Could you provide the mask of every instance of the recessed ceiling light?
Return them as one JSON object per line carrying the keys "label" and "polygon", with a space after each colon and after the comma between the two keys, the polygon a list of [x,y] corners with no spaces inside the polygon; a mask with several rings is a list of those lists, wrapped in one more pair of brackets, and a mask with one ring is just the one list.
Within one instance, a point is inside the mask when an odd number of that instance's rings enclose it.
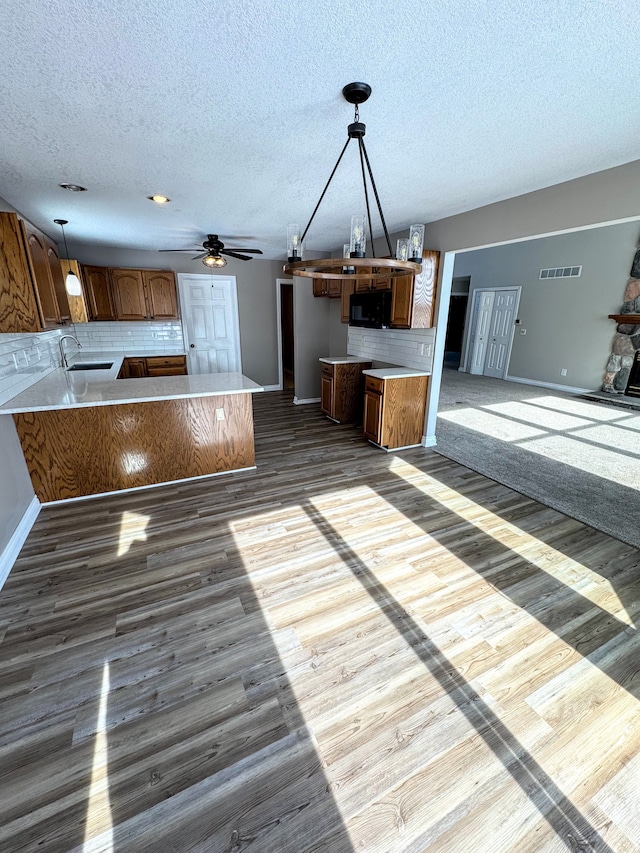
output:
{"label": "recessed ceiling light", "polygon": [[158,194],[154,194],[156,195],[151,195],[146,198],[158,204],[165,204],[171,201],[168,197]]}
{"label": "recessed ceiling light", "polygon": [[66,183],[60,183],[58,186],[61,188],[74,192],[80,192],[87,191],[87,188],[76,184]]}

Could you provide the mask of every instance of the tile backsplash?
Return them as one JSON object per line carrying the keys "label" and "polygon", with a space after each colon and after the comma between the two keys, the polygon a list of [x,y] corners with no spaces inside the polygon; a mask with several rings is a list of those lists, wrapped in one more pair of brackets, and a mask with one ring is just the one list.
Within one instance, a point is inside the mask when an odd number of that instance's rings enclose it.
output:
{"label": "tile backsplash", "polygon": [[39,380],[59,365],[60,358],[58,340],[61,334],[59,329],[37,334],[0,334],[0,404],[4,403]]}
{"label": "tile backsplash", "polygon": [[[85,350],[92,351],[111,351],[133,355],[151,354],[155,353],[171,355],[185,352],[180,321],[144,321],[118,322],[110,321],[71,325],[63,329],[34,334],[0,334],[0,405],[6,402],[60,366],[59,338],[63,334],[75,334]],[[67,343],[66,348],[70,355],[74,355],[75,345]]]}
{"label": "tile backsplash", "polygon": [[364,328],[349,326],[348,330],[347,349],[348,354],[354,355],[389,364],[408,367],[431,372],[433,363],[433,350],[435,339],[435,328],[408,330],[388,330]]}
{"label": "tile backsplash", "polygon": [[116,321],[81,323],[75,323],[75,334],[84,348],[98,350],[111,350],[120,352],[139,351],[170,355],[184,352],[181,321]]}

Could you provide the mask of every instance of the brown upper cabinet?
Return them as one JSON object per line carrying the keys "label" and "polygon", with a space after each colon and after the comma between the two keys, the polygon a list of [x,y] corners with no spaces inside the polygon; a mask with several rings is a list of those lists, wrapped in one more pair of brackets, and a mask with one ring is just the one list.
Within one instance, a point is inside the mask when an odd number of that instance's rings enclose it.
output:
{"label": "brown upper cabinet", "polygon": [[117,320],[142,320],[149,319],[146,302],[142,275],[142,271],[130,269],[110,269],[110,275],[113,298]]}
{"label": "brown upper cabinet", "polygon": [[50,328],[67,323],[70,318],[69,308],[57,250],[53,241],[28,222],[24,220],[20,220],[27,249],[27,255],[40,304],[42,319],[44,328]]}
{"label": "brown upper cabinet", "polygon": [[109,271],[106,267],[82,266],[83,279],[90,320],[97,321],[115,320],[116,318],[110,284]]}
{"label": "brown upper cabinet", "polygon": [[342,290],[342,279],[336,279],[329,280],[321,279],[313,279],[313,295],[317,297],[320,296],[326,296],[330,298],[340,298]]}
{"label": "brown upper cabinet", "polygon": [[143,270],[142,274],[148,312],[152,319],[174,319],[179,317],[176,285],[174,273],[170,271],[154,270]]}
{"label": "brown upper cabinet", "polygon": [[175,319],[179,317],[175,276],[172,271],[160,270],[145,270],[83,266],[83,275],[91,320],[128,320]]}
{"label": "brown upper cabinet", "polygon": [[65,324],[70,316],[62,272],[55,243],[33,226],[13,213],[0,213],[0,333],[37,332]]}
{"label": "brown upper cabinet", "polygon": [[415,276],[408,276],[392,279],[392,294],[391,327],[408,329],[429,328],[433,327],[436,288],[437,282],[440,252],[432,250],[423,250],[422,271]]}

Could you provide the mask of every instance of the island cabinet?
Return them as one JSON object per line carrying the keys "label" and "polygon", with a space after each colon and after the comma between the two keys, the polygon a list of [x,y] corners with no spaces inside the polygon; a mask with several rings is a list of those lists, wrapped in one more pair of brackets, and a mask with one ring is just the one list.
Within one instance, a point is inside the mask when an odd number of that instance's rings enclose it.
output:
{"label": "island cabinet", "polygon": [[364,422],[364,436],[377,445],[387,450],[419,445],[422,439],[428,382],[428,376],[416,372],[416,375],[397,374],[384,377],[365,375]]}
{"label": "island cabinet", "polygon": [[29,223],[21,219],[14,213],[0,213],[0,333],[38,332],[65,324],[70,317],[64,282],[56,245],[53,241]]}
{"label": "island cabinet", "polygon": [[361,422],[362,416],[364,385],[363,370],[371,367],[371,361],[350,361],[330,363],[321,362],[321,411],[329,418],[339,423],[356,423]]}

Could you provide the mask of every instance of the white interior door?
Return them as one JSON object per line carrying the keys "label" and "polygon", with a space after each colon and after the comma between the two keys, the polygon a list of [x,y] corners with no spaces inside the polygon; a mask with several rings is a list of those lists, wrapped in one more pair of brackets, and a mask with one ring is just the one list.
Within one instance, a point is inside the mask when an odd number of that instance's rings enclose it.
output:
{"label": "white interior door", "polygon": [[236,285],[235,277],[214,275],[178,274],[183,331],[188,359],[188,372],[194,374],[242,371]]}
{"label": "white interior door", "polygon": [[490,338],[491,322],[495,293],[494,291],[476,291],[473,310],[470,374],[483,374],[488,344]]}
{"label": "white interior door", "polygon": [[490,326],[490,334],[487,347],[487,353],[484,368],[484,375],[502,379],[506,374],[508,359],[514,333],[515,315],[518,291],[514,290],[495,291],[495,297]]}

